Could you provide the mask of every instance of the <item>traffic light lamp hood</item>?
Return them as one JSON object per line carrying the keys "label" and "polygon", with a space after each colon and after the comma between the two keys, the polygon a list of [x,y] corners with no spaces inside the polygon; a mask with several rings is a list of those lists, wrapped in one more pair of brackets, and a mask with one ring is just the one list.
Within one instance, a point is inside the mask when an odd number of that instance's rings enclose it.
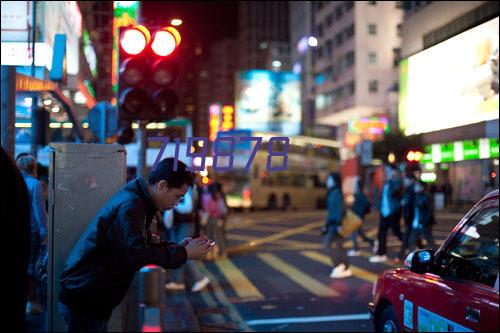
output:
{"label": "traffic light lamp hood", "polygon": [[121,120],[135,121],[139,120],[154,121],[164,121],[176,117],[176,108],[179,102],[178,96],[173,88],[179,69],[179,55],[176,51],[180,44],[181,40],[179,31],[171,26],[158,29],[149,29],[144,26],[133,26],[126,28],[122,28],[120,36],[118,88],[119,116]]}

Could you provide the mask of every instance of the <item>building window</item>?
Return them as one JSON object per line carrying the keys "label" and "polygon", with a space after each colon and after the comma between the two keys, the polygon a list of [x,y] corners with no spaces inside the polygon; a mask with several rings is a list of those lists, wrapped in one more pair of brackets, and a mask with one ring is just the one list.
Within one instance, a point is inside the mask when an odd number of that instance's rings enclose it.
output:
{"label": "building window", "polygon": [[319,47],[318,49],[317,47],[317,58],[319,59],[323,58],[324,54],[323,49],[323,47]]}
{"label": "building window", "polygon": [[340,20],[343,14],[343,8],[340,4],[340,6],[337,6],[335,12],[335,18],[336,20]]}
{"label": "building window", "polygon": [[332,14],[329,14],[326,18],[326,25],[327,27],[331,26],[333,20],[332,19]]}
{"label": "building window", "polygon": [[404,1],[396,1],[396,4],[395,5],[397,9],[402,9],[404,6]]}
{"label": "building window", "polygon": [[347,96],[349,96],[354,95],[355,91],[355,83],[356,82],[352,81],[346,86],[346,92]]}
{"label": "building window", "polygon": [[345,1],[344,4],[345,11],[346,13],[353,9],[354,5],[354,1]]}
{"label": "building window", "polygon": [[330,57],[332,56],[332,40],[328,40],[326,44],[326,48],[327,56]]}
{"label": "building window", "polygon": [[346,64],[345,68],[348,68],[354,65],[355,60],[355,56],[354,52],[351,52],[347,54],[345,60]]}
{"label": "building window", "polygon": [[368,1],[368,5],[375,6],[377,2],[378,1]]}
{"label": "building window", "polygon": [[377,54],[374,52],[369,52],[368,59],[369,64],[376,64],[377,62]]}
{"label": "building window", "polygon": [[347,29],[346,27],[345,34],[345,39],[348,40],[354,37],[354,24],[351,24]]}
{"label": "building window", "polygon": [[319,37],[323,37],[323,25],[321,24],[319,24],[317,28],[318,34]]}
{"label": "building window", "polygon": [[402,31],[402,24],[398,24],[397,27],[397,36],[400,37],[401,37]]}
{"label": "building window", "polygon": [[397,67],[401,58],[401,49],[399,48],[394,48],[393,51],[393,66],[396,67]]}
{"label": "building window", "polygon": [[376,80],[371,80],[368,85],[368,89],[370,93],[377,93],[378,91],[378,81]]}
{"label": "building window", "polygon": [[343,34],[341,33],[337,33],[339,34],[336,34],[335,38],[335,42],[336,46],[341,46],[343,43]]}
{"label": "building window", "polygon": [[368,24],[368,33],[371,35],[376,35],[377,33],[377,25],[372,23]]}

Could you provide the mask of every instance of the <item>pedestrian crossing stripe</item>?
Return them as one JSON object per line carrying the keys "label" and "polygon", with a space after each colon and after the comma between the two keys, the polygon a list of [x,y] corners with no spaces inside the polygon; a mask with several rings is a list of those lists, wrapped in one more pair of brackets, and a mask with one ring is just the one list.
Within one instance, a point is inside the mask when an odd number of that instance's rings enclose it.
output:
{"label": "pedestrian crossing stripe", "polygon": [[[358,267],[357,266],[349,265],[354,276],[368,282],[373,283],[377,280],[377,275],[371,272]],[[326,265],[331,267],[332,263],[331,258],[325,255],[315,251],[303,251],[299,254],[308,258]]]}
{"label": "pedestrian crossing stripe", "polygon": [[264,297],[255,286],[233,262],[229,259],[223,259],[215,261],[215,264],[224,275],[231,285],[233,289],[239,298],[251,300],[255,301],[259,301],[264,300]]}
{"label": "pedestrian crossing stripe", "polygon": [[[209,269],[203,265],[201,269],[202,273],[207,276],[210,280],[210,286],[213,291],[213,293],[221,305],[227,309],[227,313],[226,313],[233,322],[238,324],[239,328],[239,331],[251,332],[252,331],[248,326],[241,316],[236,308],[229,300],[224,292],[222,288],[219,284],[217,279],[213,276]],[[215,307],[219,306],[215,302],[209,303],[205,303],[210,307]],[[223,320],[217,323],[225,323],[225,321]],[[209,297],[214,300],[212,296]]]}
{"label": "pedestrian crossing stripe", "polygon": [[226,252],[231,253],[252,249],[262,244],[268,243],[294,235],[299,234],[304,231],[314,229],[324,224],[324,221],[318,221],[294,228],[265,237],[248,242],[233,248],[228,248]]}
{"label": "pedestrian crossing stripe", "polygon": [[321,297],[330,297],[334,296],[336,297],[340,296],[339,293],[332,288],[324,284],[305,273],[274,255],[270,253],[258,253],[257,257],[276,270],[282,273],[305,289],[309,291],[315,295]]}

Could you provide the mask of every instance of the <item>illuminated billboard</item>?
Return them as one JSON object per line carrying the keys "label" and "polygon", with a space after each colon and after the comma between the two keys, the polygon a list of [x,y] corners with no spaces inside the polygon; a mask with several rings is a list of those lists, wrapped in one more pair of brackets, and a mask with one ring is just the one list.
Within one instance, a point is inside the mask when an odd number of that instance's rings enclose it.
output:
{"label": "illuminated billboard", "polygon": [[275,72],[263,70],[252,70],[239,73],[236,80],[236,127],[260,131],[269,131],[281,133],[285,135],[295,135],[300,134],[301,126],[300,80],[300,75],[289,72]]}
{"label": "illuminated billboard", "polygon": [[499,118],[498,69],[499,19],[495,18],[432,47],[400,61],[400,80],[399,125],[407,135],[423,133],[491,120]]}

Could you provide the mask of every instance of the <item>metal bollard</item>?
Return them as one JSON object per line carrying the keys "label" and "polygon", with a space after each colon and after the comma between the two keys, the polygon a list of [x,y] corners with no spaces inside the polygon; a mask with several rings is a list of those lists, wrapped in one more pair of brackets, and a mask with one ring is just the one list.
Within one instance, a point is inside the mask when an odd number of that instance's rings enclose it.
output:
{"label": "metal bollard", "polygon": [[155,265],[147,265],[142,268],[139,273],[139,331],[144,332],[163,332],[163,318],[165,293],[164,289],[165,283],[165,272],[163,268]]}

